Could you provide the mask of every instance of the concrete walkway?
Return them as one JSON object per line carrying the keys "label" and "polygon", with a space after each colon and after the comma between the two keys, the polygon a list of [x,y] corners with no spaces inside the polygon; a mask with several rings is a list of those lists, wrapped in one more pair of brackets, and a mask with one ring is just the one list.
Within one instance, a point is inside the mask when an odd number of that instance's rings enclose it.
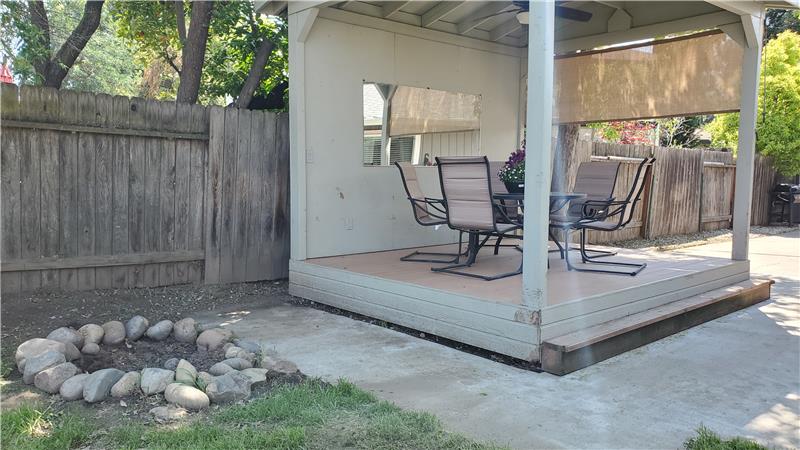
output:
{"label": "concrete walkway", "polygon": [[[725,436],[741,435],[757,439],[771,446],[800,447],[800,231],[788,234],[751,240],[752,273],[776,279],[772,300],[694,328],[561,378],[521,370],[390,330],[308,308],[281,306],[198,318],[206,322],[225,322],[240,335],[260,340],[298,364],[304,373],[330,380],[343,377],[403,407],[429,411],[440,417],[450,429],[475,437],[522,449],[537,448],[677,448],[702,424]],[[684,249],[683,253],[728,256],[730,242]]]}

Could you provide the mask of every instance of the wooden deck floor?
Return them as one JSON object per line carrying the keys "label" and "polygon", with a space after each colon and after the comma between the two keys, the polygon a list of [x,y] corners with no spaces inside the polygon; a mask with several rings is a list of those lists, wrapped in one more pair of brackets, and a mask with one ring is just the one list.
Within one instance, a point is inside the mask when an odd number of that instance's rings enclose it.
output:
{"label": "wooden deck floor", "polygon": [[[553,306],[649,284],[673,278],[686,276],[731,264],[731,259],[692,256],[683,254],[635,250],[620,250],[616,260],[648,263],[647,268],[635,277],[609,274],[602,274],[568,271],[557,253],[550,253],[550,268],[548,272],[548,305]],[[305,262],[314,264],[431,288],[499,303],[521,304],[521,275],[493,281],[488,281],[449,274],[432,272],[430,268],[433,264],[400,261],[400,257],[410,253],[413,249],[398,250],[310,259]],[[522,254],[512,248],[504,247],[496,257],[488,247],[482,250],[475,265],[467,271],[488,274],[512,271],[519,266]],[[420,248],[424,251],[455,252],[455,245]],[[579,256],[577,252],[571,252],[571,261],[578,265]]]}

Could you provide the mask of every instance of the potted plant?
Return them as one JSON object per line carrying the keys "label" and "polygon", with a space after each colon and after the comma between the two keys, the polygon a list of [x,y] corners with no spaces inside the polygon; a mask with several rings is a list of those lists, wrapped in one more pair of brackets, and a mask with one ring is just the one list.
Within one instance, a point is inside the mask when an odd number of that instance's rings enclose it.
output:
{"label": "potted plant", "polygon": [[503,181],[509,193],[524,193],[525,165],[525,156],[526,148],[525,141],[523,141],[520,148],[511,153],[507,161],[498,173],[499,178]]}

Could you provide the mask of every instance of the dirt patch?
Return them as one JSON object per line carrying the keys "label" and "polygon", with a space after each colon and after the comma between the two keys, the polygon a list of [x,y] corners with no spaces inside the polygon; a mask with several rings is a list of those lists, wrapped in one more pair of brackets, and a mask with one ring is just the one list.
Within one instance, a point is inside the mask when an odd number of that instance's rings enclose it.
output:
{"label": "dirt patch", "polygon": [[39,292],[3,295],[2,304],[2,361],[4,366],[10,362],[9,366],[4,369],[4,375],[12,379],[22,376],[15,370],[8,375],[16,347],[27,339],[46,336],[54,329],[62,326],[79,327],[87,323],[101,324],[110,320],[126,320],[137,314],[148,318],[152,324],[164,319],[175,321],[199,311],[212,311],[233,312],[246,308],[273,306],[293,301],[287,291],[287,282],[271,282],[243,283],[231,285],[188,285],[157,288],[115,289],[75,292]]}
{"label": "dirt patch", "polygon": [[171,358],[186,359],[199,371],[207,371],[212,365],[225,359],[222,350],[210,351],[199,350],[194,343],[183,343],[170,339],[163,341],[152,341],[144,339],[116,346],[102,345],[99,353],[95,355],[84,355],[73,363],[85,371],[90,373],[101,369],[114,367],[124,371],[140,371],[145,368],[150,367],[163,368],[165,362]]}

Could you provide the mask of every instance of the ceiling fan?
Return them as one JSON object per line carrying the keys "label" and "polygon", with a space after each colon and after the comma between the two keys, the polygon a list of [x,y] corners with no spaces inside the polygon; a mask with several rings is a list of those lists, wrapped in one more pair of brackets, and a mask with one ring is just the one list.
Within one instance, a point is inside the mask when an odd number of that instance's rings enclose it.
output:
{"label": "ceiling fan", "polygon": [[[555,16],[563,19],[581,22],[588,22],[592,17],[592,13],[561,5],[566,2],[555,1]],[[521,24],[526,25],[529,23],[529,1],[516,1],[512,1],[515,8],[506,10],[476,19],[481,20],[507,14],[515,14]]]}

